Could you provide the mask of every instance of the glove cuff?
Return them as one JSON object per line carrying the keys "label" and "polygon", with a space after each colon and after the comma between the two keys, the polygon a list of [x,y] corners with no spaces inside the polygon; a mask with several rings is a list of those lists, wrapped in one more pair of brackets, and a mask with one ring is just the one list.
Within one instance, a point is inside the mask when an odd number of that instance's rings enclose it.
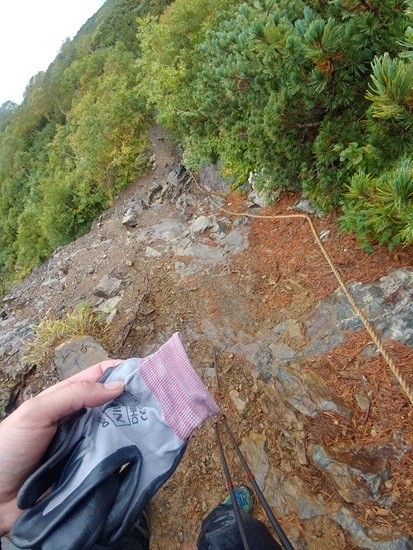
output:
{"label": "glove cuff", "polygon": [[180,439],[184,441],[189,438],[191,432],[210,416],[218,414],[219,408],[190,363],[185,350],[179,333],[175,333],[157,352],[142,359],[139,368],[139,372],[146,385],[156,397],[161,405],[165,419]]}

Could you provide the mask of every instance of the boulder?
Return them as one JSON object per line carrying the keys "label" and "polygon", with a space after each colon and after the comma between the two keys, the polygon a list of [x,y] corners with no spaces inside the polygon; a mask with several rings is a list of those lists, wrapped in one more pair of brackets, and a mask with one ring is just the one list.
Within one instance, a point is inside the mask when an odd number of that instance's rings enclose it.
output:
{"label": "boulder", "polygon": [[228,192],[229,189],[234,180],[234,178],[225,179],[220,172],[220,167],[218,163],[214,165],[206,165],[202,166],[199,172],[199,180],[202,187],[208,191],[222,192],[224,193]]}

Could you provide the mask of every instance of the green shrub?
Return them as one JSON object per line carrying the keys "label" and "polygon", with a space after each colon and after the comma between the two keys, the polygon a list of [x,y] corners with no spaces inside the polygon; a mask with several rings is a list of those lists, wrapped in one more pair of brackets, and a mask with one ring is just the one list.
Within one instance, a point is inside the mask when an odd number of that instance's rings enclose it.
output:
{"label": "green shrub", "polygon": [[[185,149],[184,160],[195,170],[206,162],[220,160],[224,170],[230,171],[238,182],[245,182],[251,172],[260,174],[258,187],[268,193],[272,188],[301,190],[325,210],[343,204],[343,228],[357,231],[367,249],[370,238],[393,246],[400,240],[409,240],[409,198],[403,208],[393,207],[398,201],[395,181],[403,163],[411,158],[413,131],[412,82],[413,32],[408,26],[412,16],[412,1],[385,0],[368,2],[260,0],[253,3],[217,5],[215,15],[204,24],[188,9],[183,20],[184,2],[177,0],[159,21],[154,19],[141,23],[142,58],[140,64],[143,81],[139,89],[147,95],[150,105],[157,110],[159,120],[168,127]],[[371,192],[368,199],[353,199],[347,190],[355,186],[363,173],[373,187],[378,184],[381,192]],[[203,2],[198,0],[187,4],[202,11]],[[385,172],[392,183],[385,194]],[[185,22],[184,33],[177,32]]]}

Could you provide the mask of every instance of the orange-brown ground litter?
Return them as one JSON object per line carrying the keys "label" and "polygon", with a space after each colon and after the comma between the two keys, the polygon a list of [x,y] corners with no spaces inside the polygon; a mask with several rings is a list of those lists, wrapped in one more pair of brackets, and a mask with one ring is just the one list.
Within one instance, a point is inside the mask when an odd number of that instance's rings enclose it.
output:
{"label": "orange-brown ground litter", "polygon": [[[314,437],[327,445],[346,441],[356,443],[386,442],[394,431],[400,431],[413,448],[413,408],[382,356],[365,357],[361,353],[371,341],[367,331],[351,333],[345,343],[321,357],[318,361],[306,365],[338,395],[352,411],[352,421],[347,421],[338,415],[327,413],[306,421],[307,439]],[[294,318],[294,314],[301,314],[310,303],[315,304],[338,288],[339,284],[318,247],[305,219],[265,219],[253,218],[251,222],[250,247],[233,262],[234,277],[241,270],[255,282],[255,295],[265,299],[255,301],[254,314],[257,318],[283,320],[282,315]],[[375,247],[373,254],[367,254],[360,246],[355,235],[339,232],[336,213],[331,213],[320,219],[312,215],[317,234],[329,229],[330,234],[324,245],[333,262],[346,282],[371,282],[387,274],[393,269],[413,267],[413,247],[398,247],[391,252],[383,247]],[[392,494],[395,501],[391,512],[372,504],[353,509],[362,521],[373,526],[390,526],[413,535],[413,453],[407,452],[401,463],[391,462],[391,480],[386,490]],[[413,349],[391,341],[386,347],[412,388],[413,386]],[[275,206],[259,211],[265,216],[295,214],[290,208],[297,202],[298,196],[286,193]],[[355,394],[365,395],[370,402],[365,412],[356,405]],[[239,197],[232,195],[229,200],[230,208],[242,208]],[[298,303],[294,308],[294,301],[304,304],[302,309]]]}

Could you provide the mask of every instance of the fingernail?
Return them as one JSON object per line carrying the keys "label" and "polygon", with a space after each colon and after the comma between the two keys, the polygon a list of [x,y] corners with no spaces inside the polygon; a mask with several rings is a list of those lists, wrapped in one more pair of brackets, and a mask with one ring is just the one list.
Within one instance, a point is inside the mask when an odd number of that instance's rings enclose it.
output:
{"label": "fingernail", "polygon": [[124,383],[121,381],[112,381],[114,382],[105,383],[103,384],[104,388],[110,391],[116,391],[122,389],[124,389]]}

